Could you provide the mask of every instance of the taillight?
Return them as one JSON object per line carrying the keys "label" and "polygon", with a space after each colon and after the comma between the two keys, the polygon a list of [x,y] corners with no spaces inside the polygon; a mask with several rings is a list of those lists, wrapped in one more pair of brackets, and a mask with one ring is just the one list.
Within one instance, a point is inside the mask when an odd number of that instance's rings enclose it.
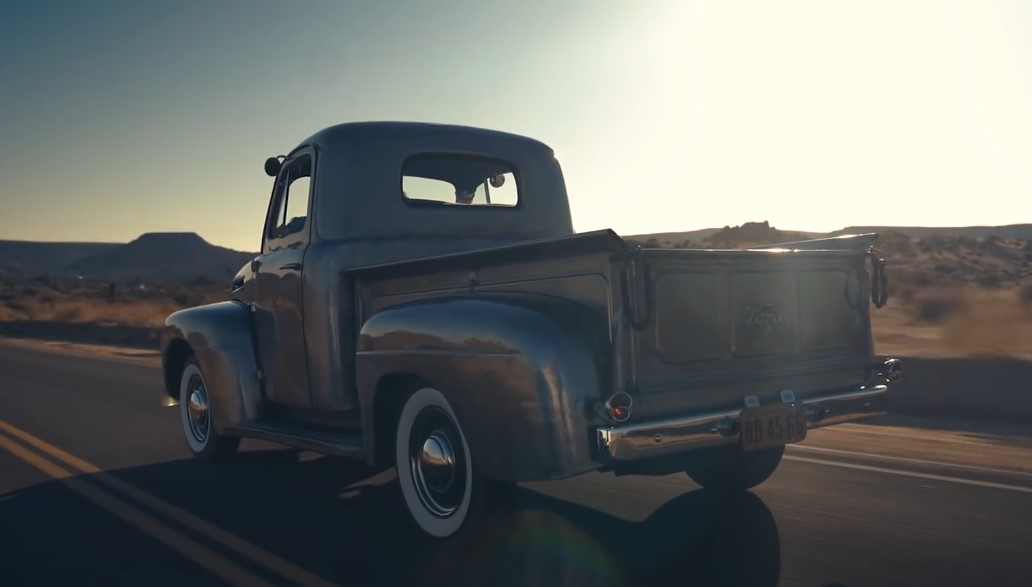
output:
{"label": "taillight", "polygon": [[902,377],[902,362],[898,359],[888,359],[883,364],[881,368],[881,374],[889,383],[898,383]]}
{"label": "taillight", "polygon": [[632,405],[633,401],[630,395],[622,391],[614,394],[605,402],[605,410],[608,417],[615,422],[624,422],[630,418]]}

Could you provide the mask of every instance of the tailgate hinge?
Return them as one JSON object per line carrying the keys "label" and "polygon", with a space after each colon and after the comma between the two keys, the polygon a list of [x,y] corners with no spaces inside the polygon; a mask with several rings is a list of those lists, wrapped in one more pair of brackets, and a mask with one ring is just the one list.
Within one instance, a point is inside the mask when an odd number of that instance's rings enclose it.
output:
{"label": "tailgate hinge", "polygon": [[[653,290],[649,268],[642,258],[642,249],[639,245],[632,250],[629,261],[621,271],[621,283],[623,291],[623,308],[630,324],[635,330],[642,330],[648,325],[652,317],[653,295]],[[638,293],[640,293],[640,304],[634,303],[639,299]],[[637,287],[640,281],[641,287]]]}

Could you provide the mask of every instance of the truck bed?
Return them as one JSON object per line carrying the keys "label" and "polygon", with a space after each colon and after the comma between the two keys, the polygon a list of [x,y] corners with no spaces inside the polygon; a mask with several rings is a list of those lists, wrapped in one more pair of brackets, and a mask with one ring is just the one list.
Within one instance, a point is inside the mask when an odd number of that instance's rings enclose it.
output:
{"label": "truck bed", "polygon": [[645,249],[634,247],[609,230],[358,268],[343,274],[356,294],[357,328],[374,313],[397,304],[441,296],[513,293],[550,295],[576,300],[594,312],[609,334],[612,382],[601,394],[624,389],[636,397],[636,418],[663,417],[696,409],[740,406],[744,396],[772,398],[788,387],[800,398],[820,391],[862,385],[871,375],[873,356],[869,317],[870,280],[866,265],[873,236],[827,239],[747,250]]}

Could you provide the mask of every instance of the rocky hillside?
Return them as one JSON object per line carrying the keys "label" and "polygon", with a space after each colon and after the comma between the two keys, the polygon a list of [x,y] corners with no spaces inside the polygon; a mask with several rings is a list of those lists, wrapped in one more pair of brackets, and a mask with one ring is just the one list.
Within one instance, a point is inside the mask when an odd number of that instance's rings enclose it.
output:
{"label": "rocky hillside", "polygon": [[1016,225],[994,226],[942,227],[921,227],[863,226],[851,226],[828,234],[831,235],[867,233],[875,232],[882,233],[892,231],[902,233],[912,238],[947,237],[990,238],[1032,240],[1032,224],[1014,224]]}
{"label": "rocky hillside", "polygon": [[741,248],[817,238],[825,235],[821,233],[781,230],[771,226],[767,220],[762,222],[751,222],[738,226],[726,226],[721,229],[707,229],[678,233],[659,233],[624,237],[629,241],[643,244],[647,246],[666,248]]}
{"label": "rocky hillside", "polygon": [[[770,226],[768,221],[746,223],[740,226],[719,228],[709,228],[680,232],[651,233],[624,237],[630,240],[662,247],[712,246],[716,245],[737,248],[748,246],[771,244],[787,240],[797,240],[800,235],[811,238],[852,234],[897,232],[912,238],[945,237],[990,238],[1032,240],[1032,224],[1020,224],[1001,226],[937,227],[855,226],[829,232],[809,232],[778,229]],[[757,238],[759,242],[747,242]]]}
{"label": "rocky hillside", "polygon": [[[681,240],[679,235],[688,233],[664,233],[662,241],[656,234],[627,237],[630,241],[667,248],[742,248],[829,236],[875,232],[880,234],[876,249],[887,260],[890,282],[896,291],[935,286],[973,285],[991,289],[1032,284],[1032,225],[1016,225],[1004,227],[936,228],[917,227],[913,229],[919,236],[906,233],[904,229],[885,227],[853,227],[830,233],[809,233],[776,229],[767,222],[756,222],[722,229],[695,240]],[[1028,234],[1025,238],[1001,236]]]}
{"label": "rocky hillside", "polygon": [[915,238],[898,231],[881,232],[877,249],[889,262],[889,278],[895,277],[895,283],[904,288],[922,288],[930,286],[947,286],[968,284],[991,288],[996,288],[1032,284],[1032,240],[994,237],[944,236],[933,235],[922,238]]}
{"label": "rocky hillside", "polygon": [[815,237],[810,233],[780,230],[770,226],[768,221],[749,223],[738,226],[725,228],[703,239],[703,244],[708,247],[715,248],[744,248],[754,246],[760,246],[777,243],[805,240]]}

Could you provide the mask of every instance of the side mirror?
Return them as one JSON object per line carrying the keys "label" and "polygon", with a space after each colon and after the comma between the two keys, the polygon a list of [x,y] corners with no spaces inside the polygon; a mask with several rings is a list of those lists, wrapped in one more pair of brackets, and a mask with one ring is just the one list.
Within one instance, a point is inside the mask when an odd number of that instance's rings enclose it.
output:
{"label": "side mirror", "polygon": [[277,157],[271,157],[265,160],[264,169],[266,174],[272,177],[276,177],[281,169],[283,164],[281,160]]}

